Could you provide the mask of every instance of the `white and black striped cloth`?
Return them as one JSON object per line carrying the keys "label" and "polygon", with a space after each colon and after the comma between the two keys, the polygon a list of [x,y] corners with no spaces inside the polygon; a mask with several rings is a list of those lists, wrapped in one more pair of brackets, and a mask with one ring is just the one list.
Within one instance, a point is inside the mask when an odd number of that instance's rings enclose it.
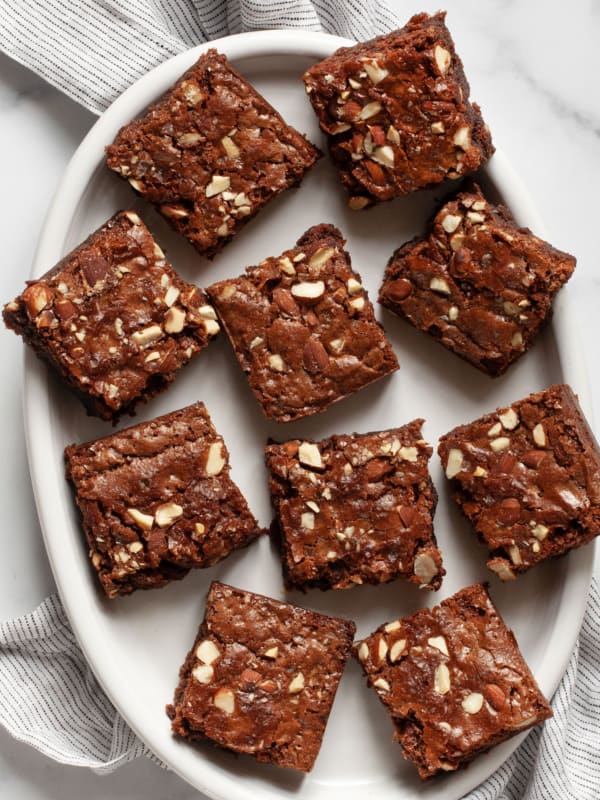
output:
{"label": "white and black striped cloth", "polygon": [[[133,81],[169,57],[201,42],[248,30],[288,28],[327,32],[355,39],[365,39],[398,26],[398,20],[381,0],[105,0],[0,0],[0,49],[94,112],[100,113]],[[58,597],[52,596],[30,615],[0,625],[0,722],[12,736],[60,762],[106,773],[143,754],[153,757],[114,709],[93,676],[78,647]],[[533,730],[520,747],[491,778],[468,795],[468,800],[597,800],[600,796],[600,590],[595,580],[580,637],[553,702],[554,717],[541,728]]]}
{"label": "white and black striped cloth", "polygon": [[285,28],[325,32],[357,40],[367,39],[398,27],[399,21],[382,0],[226,0],[76,0],[0,0],[0,49],[19,62],[35,71],[53,85],[95,113],[104,111],[115,98],[138,78],[171,56],[206,41],[245,31]]}

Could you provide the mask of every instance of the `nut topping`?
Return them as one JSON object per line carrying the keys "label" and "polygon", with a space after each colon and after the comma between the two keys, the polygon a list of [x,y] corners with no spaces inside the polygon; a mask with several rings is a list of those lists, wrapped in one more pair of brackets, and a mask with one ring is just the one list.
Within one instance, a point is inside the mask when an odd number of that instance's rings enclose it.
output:
{"label": "nut topping", "polygon": [[481,710],[483,703],[484,698],[482,694],[475,692],[476,693],[471,693],[464,698],[461,704],[463,709],[469,714],[476,714]]}
{"label": "nut topping", "polygon": [[274,370],[280,372],[284,371],[285,367],[284,361],[279,354],[271,354],[268,358],[268,362],[270,367]]}
{"label": "nut topping", "polygon": [[215,694],[213,698],[213,702],[216,707],[228,714],[232,714],[235,709],[235,697],[232,691],[227,688],[220,688]]}
{"label": "nut topping", "polygon": [[183,507],[175,503],[170,502],[160,505],[155,512],[155,518],[156,524],[160,527],[165,527],[171,524],[182,516],[183,512]]}
{"label": "nut topping", "polygon": [[303,350],[303,362],[306,369],[309,373],[313,373],[322,372],[326,370],[329,364],[329,356],[323,344],[317,339],[311,338],[306,344]]}
{"label": "nut topping", "polygon": [[451,290],[449,285],[447,281],[443,278],[439,277],[434,277],[430,279],[429,287],[430,289],[439,293],[449,295],[451,294]]}
{"label": "nut topping", "polygon": [[384,678],[380,677],[373,682],[373,686],[376,688],[386,692],[390,691],[391,687],[388,681]]}
{"label": "nut topping", "polygon": [[322,247],[317,250],[311,257],[308,262],[308,267],[318,268],[324,265],[336,252],[334,248],[330,247]]}
{"label": "nut topping", "polygon": [[298,451],[298,458],[301,464],[318,469],[322,469],[324,465],[323,464],[320,452],[318,447],[316,444],[305,441],[300,444]]}
{"label": "nut topping", "polygon": [[458,147],[464,150],[468,150],[471,144],[470,135],[470,130],[467,126],[463,126],[456,131],[453,137],[453,143]]}
{"label": "nut topping", "polygon": [[215,442],[210,445],[208,453],[205,470],[209,476],[216,476],[220,474],[226,463],[226,461],[223,453],[224,447],[222,442]]}
{"label": "nut topping", "polygon": [[186,314],[182,309],[174,305],[173,307],[169,308],[165,315],[164,322],[164,328],[167,333],[172,334],[178,333],[182,331],[185,325]]}
{"label": "nut topping", "polygon": [[430,637],[427,641],[430,646],[436,648],[445,655],[448,656],[449,654],[446,641],[443,636],[439,636],[435,637]]}
{"label": "nut topping", "polygon": [[210,665],[216,661],[221,655],[220,651],[211,639],[204,639],[197,647],[195,652],[196,658],[204,664]]}
{"label": "nut topping", "polygon": [[191,674],[195,680],[202,684],[207,684],[211,682],[214,676],[214,672],[213,667],[207,664],[202,664],[197,666],[193,669]]}
{"label": "nut topping", "polygon": [[506,437],[500,437],[493,439],[490,443],[490,448],[495,452],[500,452],[504,450],[509,447],[510,443],[510,439]]}
{"label": "nut topping", "polygon": [[445,473],[448,479],[454,478],[455,476],[461,472],[464,458],[462,451],[453,447],[449,452]]}
{"label": "nut topping", "polygon": [[219,194],[224,191],[228,190],[230,187],[230,180],[229,176],[224,176],[215,174],[207,186],[205,190],[206,197],[210,198]]}
{"label": "nut topping", "polygon": [[437,694],[444,695],[450,690],[451,686],[449,669],[445,663],[439,663],[435,670],[434,677],[434,690]]}
{"label": "nut topping", "polygon": [[542,424],[538,423],[533,429],[532,433],[533,439],[535,443],[538,447],[545,447],[547,443],[545,432]]}
{"label": "nut topping", "polygon": [[371,118],[375,116],[380,112],[382,108],[382,104],[376,100],[365,105],[361,110],[358,116],[358,120],[366,120]]}
{"label": "nut topping", "polygon": [[405,460],[413,463],[417,462],[418,458],[418,449],[413,446],[409,447],[401,447],[398,451],[398,456],[401,460]]}
{"label": "nut topping", "polygon": [[503,413],[499,415],[499,419],[503,427],[507,430],[514,430],[520,422],[519,418],[514,409],[510,408]]}
{"label": "nut topping", "polygon": [[450,214],[446,214],[442,220],[441,224],[443,229],[448,233],[452,233],[458,228],[463,218],[457,215]]}
{"label": "nut topping", "polygon": [[434,49],[434,60],[442,76],[445,76],[451,64],[451,56],[448,50],[437,44]]}
{"label": "nut topping", "polygon": [[367,644],[363,641],[360,645],[358,649],[358,657],[362,664],[367,660],[369,656],[369,652]]}
{"label": "nut topping", "polygon": [[221,139],[221,143],[227,155],[232,158],[236,158],[240,155],[240,150],[233,140],[229,136],[225,136]]}
{"label": "nut topping", "polygon": [[129,515],[132,519],[138,526],[144,530],[148,531],[152,529],[154,522],[154,517],[150,515],[145,514],[134,508],[128,508],[127,511]]}
{"label": "nut topping", "polygon": [[325,285],[323,281],[320,280],[315,282],[302,282],[295,284],[291,287],[291,293],[296,297],[303,299],[316,299],[322,296],[325,290]]}
{"label": "nut topping", "polygon": [[387,77],[389,73],[386,69],[382,68],[376,60],[364,61],[364,68],[368,76],[375,86]]}
{"label": "nut topping", "polygon": [[404,652],[406,648],[406,639],[400,639],[393,643],[389,651],[389,658],[390,662],[395,663],[400,657]]}
{"label": "nut topping", "polygon": [[414,574],[421,580],[421,586],[425,586],[429,584],[434,577],[438,574],[438,569],[433,558],[429,554],[421,552],[415,557],[414,566]]}
{"label": "nut topping", "polygon": [[304,676],[302,672],[298,672],[291,681],[288,686],[288,692],[291,694],[295,694],[300,692],[304,689],[305,685],[305,681]]}
{"label": "nut topping", "polygon": [[131,338],[137,345],[142,346],[153,342],[162,337],[163,331],[159,325],[151,325],[139,331],[134,332],[131,336]]}
{"label": "nut topping", "polygon": [[28,287],[23,294],[24,301],[30,318],[34,318],[51,302],[53,295],[52,291],[45,285],[41,283],[37,283]]}

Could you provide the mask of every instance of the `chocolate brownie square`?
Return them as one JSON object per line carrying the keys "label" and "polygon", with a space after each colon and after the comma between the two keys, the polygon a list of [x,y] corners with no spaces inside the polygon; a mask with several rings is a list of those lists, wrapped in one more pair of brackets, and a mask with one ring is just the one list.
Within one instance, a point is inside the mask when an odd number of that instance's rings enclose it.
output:
{"label": "chocolate brownie square", "polygon": [[328,136],[331,156],[339,169],[343,183],[350,194],[349,207],[357,209],[472,173],[488,160],[493,151],[490,135],[476,104],[469,102],[469,85],[445,22],[445,12],[432,15],[422,14],[414,16],[405,27],[351,47],[342,48],[307,71],[304,76],[305,87],[322,129]]}
{"label": "chocolate brownie square", "polygon": [[187,237],[200,253],[211,258],[267,203],[285,189],[299,184],[306,171],[312,167],[321,154],[309,141],[287,124],[275,110],[229,63],[224,55],[211,48],[141,117],[124,126],[106,152],[107,166],[129,182],[135,191],[155,206],[175,230]]}
{"label": "chocolate brownie square", "polygon": [[319,442],[296,440],[266,446],[266,460],[270,475],[270,491],[276,518],[272,533],[279,540],[286,584],[290,588],[346,589],[364,583],[379,584],[401,577],[428,589],[438,589],[445,573],[433,531],[432,519],[438,499],[427,468],[432,449],[421,437],[422,420],[418,419],[402,427],[374,433],[333,436]]}
{"label": "chocolate brownie square", "polygon": [[355,629],[353,622],[321,614],[213,581],[208,594],[205,617],[193,646],[182,667],[173,705],[166,707],[174,733],[189,740],[210,740],[227,749],[252,755],[256,760],[307,772],[311,770],[318,754],[335,695],[351,647]]}
{"label": "chocolate brownie square", "polygon": [[360,662],[371,686],[391,715],[395,730],[394,738],[400,743],[405,758],[413,762],[423,781],[441,772],[454,771],[497,744],[552,716],[551,710],[521,654],[513,633],[506,626],[482,583],[464,588],[432,609],[422,609],[410,616],[382,625],[363,641],[355,644],[354,653]]}
{"label": "chocolate brownie square", "polygon": [[398,369],[398,363],[381,327],[375,319],[372,305],[357,273],[352,270],[349,254],[343,249],[345,242],[339,230],[331,225],[316,225],[304,233],[294,248],[247,269],[245,275],[214,284],[207,289],[234,349],[237,358],[267,418],[285,422],[314,414],[372,382]]}
{"label": "chocolate brownie square", "polygon": [[469,424],[458,426],[441,438],[438,450],[446,475],[451,480],[456,502],[474,527],[480,540],[490,549],[490,559],[487,565],[504,580],[509,580],[549,557],[556,556],[587,543],[600,533],[600,449],[570,387],[566,385],[555,385],[487,415]]}
{"label": "chocolate brownie square", "polygon": [[518,227],[508,208],[487,201],[479,187],[475,185],[444,204],[431,221],[427,235],[413,239],[398,249],[388,263],[379,299],[384,306],[431,336],[450,350],[491,376],[500,375],[531,346],[540,328],[551,316],[553,298],[572,274],[576,263],[574,258],[533,235],[529,229]]}
{"label": "chocolate brownie square", "polygon": [[172,579],[183,577],[190,568],[208,567],[227,557],[233,550],[246,546],[261,533],[240,491],[230,478],[227,450],[222,438],[217,434],[203,403],[196,404],[84,444],[65,448],[66,476],[73,485],[90,551],[91,560],[106,595],[111,598],[141,589],[160,587]]}
{"label": "chocolate brownie square", "polygon": [[130,210],[118,213],[42,277],[29,283],[23,293],[4,308],[4,322],[31,346],[37,355],[48,362],[78,395],[90,414],[115,422],[120,415],[132,411],[137,402],[148,399],[164,389],[175,377],[179,368],[204,347],[219,330],[215,312],[202,291],[179,277],[137,214]]}

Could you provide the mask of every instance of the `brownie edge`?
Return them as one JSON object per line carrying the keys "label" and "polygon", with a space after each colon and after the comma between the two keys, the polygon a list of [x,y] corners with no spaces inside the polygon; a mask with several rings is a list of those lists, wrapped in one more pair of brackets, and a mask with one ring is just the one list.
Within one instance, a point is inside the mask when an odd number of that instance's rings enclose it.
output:
{"label": "brownie edge", "polygon": [[291,604],[213,581],[207,596],[205,617],[192,648],[181,668],[173,703],[166,708],[174,734],[189,740],[207,740],[232,751],[251,755],[258,761],[308,772],[314,765],[341,676],[350,651],[355,630],[354,622],[320,614]]}

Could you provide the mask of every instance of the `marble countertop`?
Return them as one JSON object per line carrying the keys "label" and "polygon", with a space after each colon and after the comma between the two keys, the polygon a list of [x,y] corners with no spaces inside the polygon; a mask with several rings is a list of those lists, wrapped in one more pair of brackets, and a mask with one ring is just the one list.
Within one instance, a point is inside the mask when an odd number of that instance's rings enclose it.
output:
{"label": "marble countertop", "polygon": [[[529,189],[553,244],[578,256],[578,266],[569,288],[579,322],[583,353],[588,372],[597,431],[600,425],[600,377],[596,369],[600,322],[597,305],[600,294],[600,275],[597,264],[595,179],[600,173],[600,108],[595,77],[600,71],[600,6],[592,0],[579,0],[567,15],[562,4],[531,0],[521,4],[513,0],[454,0],[447,18],[471,83],[473,98],[479,102],[495,138]],[[3,184],[1,205],[3,266],[0,276],[0,297],[4,303],[19,293],[29,270],[44,217],[68,161],[96,117],[5,56],[0,54],[0,144]],[[22,345],[15,335],[0,331],[0,380],[3,386],[3,457],[0,463],[1,504],[0,619],[6,619],[31,611],[54,587],[38,527],[26,459],[21,405]],[[77,800],[84,795],[88,800],[154,798],[183,800],[199,795],[174,775],[143,758],[102,779],[88,771],[59,765],[13,740],[0,728],[0,796],[20,800]],[[438,2],[390,2],[402,20],[420,10],[437,11]]]}

